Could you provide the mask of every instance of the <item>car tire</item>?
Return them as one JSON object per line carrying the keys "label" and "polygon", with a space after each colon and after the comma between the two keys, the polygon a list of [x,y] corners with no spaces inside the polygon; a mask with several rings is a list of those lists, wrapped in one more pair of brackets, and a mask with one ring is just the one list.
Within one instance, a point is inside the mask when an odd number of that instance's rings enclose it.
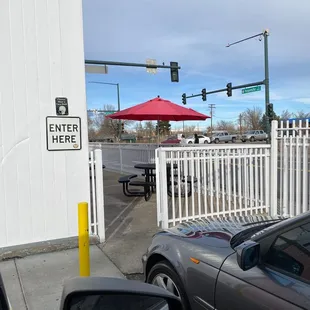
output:
{"label": "car tire", "polygon": [[209,144],[209,142],[210,141],[206,140],[205,139],[204,144]]}
{"label": "car tire", "polygon": [[236,143],[236,138],[234,136],[232,139],[232,143]]}
{"label": "car tire", "polygon": [[240,140],[244,143],[247,141],[243,139],[244,140]]}
{"label": "car tire", "polygon": [[256,139],[252,136],[250,139],[250,142],[254,142],[255,140]]}
{"label": "car tire", "polygon": [[219,143],[219,139],[215,139],[214,141],[217,145]]}
{"label": "car tire", "polygon": [[156,277],[157,276],[161,274],[165,275],[171,279],[179,292],[179,293],[183,307],[182,310],[190,310],[190,304],[187,297],[184,286],[180,278],[168,261],[161,261],[154,265],[149,272],[147,278],[146,282],[155,285],[153,281]]}
{"label": "car tire", "polygon": [[188,144],[192,144],[192,141],[189,141]]}

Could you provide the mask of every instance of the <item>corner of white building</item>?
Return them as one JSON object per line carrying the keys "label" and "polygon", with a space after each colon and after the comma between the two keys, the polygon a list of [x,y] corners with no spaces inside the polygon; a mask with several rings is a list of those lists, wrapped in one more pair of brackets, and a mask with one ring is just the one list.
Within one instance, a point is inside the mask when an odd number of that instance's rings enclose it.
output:
{"label": "corner of white building", "polygon": [[[0,220],[0,247],[4,247],[69,237],[77,236],[77,203],[83,201],[89,202],[89,175],[87,121],[82,14],[82,0],[53,1],[31,0],[2,0],[0,4],[0,64]],[[80,117],[79,133],[73,132],[69,138],[53,138],[48,130],[47,117],[53,122],[56,112],[56,98],[66,98],[68,103],[68,117],[73,117],[70,122],[65,115],[58,123],[75,124]],[[66,147],[53,145],[50,141],[59,142],[64,139]]]}

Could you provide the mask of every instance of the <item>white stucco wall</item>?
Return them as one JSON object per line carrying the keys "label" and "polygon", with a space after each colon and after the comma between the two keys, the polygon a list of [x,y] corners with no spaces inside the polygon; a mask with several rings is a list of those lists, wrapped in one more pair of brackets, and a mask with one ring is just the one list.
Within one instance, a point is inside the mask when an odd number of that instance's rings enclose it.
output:
{"label": "white stucco wall", "polygon": [[[82,12],[82,0],[0,0],[0,7],[0,247],[68,237],[77,235],[77,202],[82,201],[89,201],[87,122],[85,88]],[[55,97],[68,97],[70,116],[79,116],[82,120],[82,150],[50,152],[46,150],[46,116],[55,116]]]}

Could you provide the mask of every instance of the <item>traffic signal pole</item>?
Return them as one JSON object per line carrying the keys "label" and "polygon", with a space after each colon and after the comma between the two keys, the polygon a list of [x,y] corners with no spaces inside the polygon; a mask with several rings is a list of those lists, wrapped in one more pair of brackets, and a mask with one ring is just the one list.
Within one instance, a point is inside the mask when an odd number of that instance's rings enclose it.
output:
{"label": "traffic signal pole", "polygon": [[266,29],[263,34],[264,36],[264,57],[265,77],[265,110],[266,128],[269,140],[270,140],[270,136],[271,130],[270,126],[269,117],[270,116],[267,112],[268,108],[269,103],[270,105],[270,101],[269,82],[269,68],[268,49],[268,39],[269,33]]}
{"label": "traffic signal pole", "polygon": [[170,69],[171,75],[171,81],[174,82],[179,82],[179,77],[178,70],[182,68],[178,65],[178,62],[170,62],[170,66],[165,65],[149,64],[133,63],[123,62],[109,61],[89,60],[85,60],[85,64],[88,65],[98,65],[107,66],[105,65],[113,66],[117,66],[138,67],[142,67],[152,69],[156,69],[161,68],[166,69]]}
{"label": "traffic signal pole", "polygon": [[227,45],[226,47],[231,47],[229,46],[235,45],[254,38],[263,36],[264,38],[264,60],[265,78],[264,82],[265,88],[265,115],[266,125],[265,123],[267,133],[270,140],[270,126],[268,110],[268,106],[270,103],[269,79],[269,69],[268,48],[268,40],[269,32],[268,30],[264,30],[263,32],[258,34],[235,42]]}

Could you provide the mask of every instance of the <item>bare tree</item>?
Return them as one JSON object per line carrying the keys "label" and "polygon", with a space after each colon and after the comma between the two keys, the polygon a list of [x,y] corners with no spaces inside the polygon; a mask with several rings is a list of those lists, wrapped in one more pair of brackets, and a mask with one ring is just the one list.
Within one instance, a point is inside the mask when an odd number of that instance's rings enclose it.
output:
{"label": "bare tree", "polygon": [[149,137],[153,136],[154,132],[156,129],[156,128],[155,124],[151,121],[147,121],[146,123],[145,121],[144,130],[145,134]]}
{"label": "bare tree", "polygon": [[189,135],[193,135],[195,131],[196,127],[197,126],[191,125],[193,126],[185,126],[184,129],[184,133],[186,136]]}
{"label": "bare tree", "polygon": [[293,114],[294,117],[297,118],[309,118],[310,116],[310,112],[305,112],[302,110],[300,110],[294,113]]}
{"label": "bare tree", "polygon": [[252,109],[248,108],[244,113],[243,111],[243,118],[245,123],[248,129],[249,128],[254,130],[258,129],[261,129],[261,119],[263,115],[262,109],[258,107],[253,107]]}
{"label": "bare tree", "polygon": [[91,141],[95,139],[97,134],[96,127],[94,126],[94,122],[93,118],[91,118],[88,114],[88,137],[89,141]]}
{"label": "bare tree", "polygon": [[226,121],[222,120],[218,122],[217,123],[215,127],[215,130],[224,130],[230,132],[235,132],[236,130],[236,126],[234,122],[232,121]]}
{"label": "bare tree", "polygon": [[292,117],[292,113],[290,112],[286,109],[287,110],[283,110],[281,113],[280,118],[283,119],[288,119]]}
{"label": "bare tree", "polygon": [[137,122],[135,127],[135,131],[137,136],[137,139],[142,139],[144,135],[144,129],[141,123],[142,122]]}
{"label": "bare tree", "polygon": [[[117,139],[119,135],[119,130],[121,130],[119,127],[123,122],[125,130],[127,128],[126,127],[134,122],[135,121],[127,120],[116,120],[109,118],[103,116],[103,117],[100,122],[100,120],[99,119],[100,124],[98,132],[98,136],[102,137],[101,138],[106,136],[111,137]],[[115,111],[115,107],[112,105],[104,105],[104,110],[107,111]]]}

